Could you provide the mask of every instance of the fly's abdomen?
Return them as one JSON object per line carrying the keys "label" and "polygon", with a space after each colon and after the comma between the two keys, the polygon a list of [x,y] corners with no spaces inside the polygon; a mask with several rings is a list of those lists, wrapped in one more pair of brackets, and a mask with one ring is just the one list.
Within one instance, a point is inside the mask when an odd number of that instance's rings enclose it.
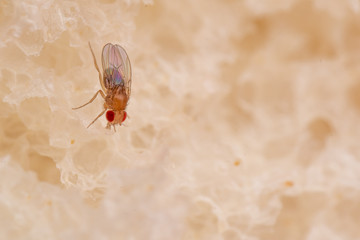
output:
{"label": "fly's abdomen", "polygon": [[105,88],[109,89],[113,89],[119,87],[123,87],[124,85],[125,84],[123,75],[120,73],[118,69],[112,68],[107,68],[104,72],[104,82]]}

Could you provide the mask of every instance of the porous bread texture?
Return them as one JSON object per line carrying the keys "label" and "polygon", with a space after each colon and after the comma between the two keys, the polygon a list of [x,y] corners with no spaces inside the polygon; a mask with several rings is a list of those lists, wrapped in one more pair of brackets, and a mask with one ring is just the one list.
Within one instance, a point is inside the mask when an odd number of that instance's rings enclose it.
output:
{"label": "porous bread texture", "polygon": [[[0,7],[0,239],[77,239],[196,240],[200,239],[247,240],[316,240],[359,239],[360,200],[360,82],[360,45],[359,0],[345,0],[210,1],[204,0],[164,1],[121,1],[111,0],[89,1],[31,0],[19,1],[3,0]],[[100,96],[90,105],[75,111],[71,109],[86,102],[101,88],[88,45],[90,40],[99,65],[102,46],[109,42],[119,44],[125,48],[131,60],[133,73],[132,92],[127,111],[129,117],[117,131],[107,130],[104,116],[87,129],[87,125],[102,111],[103,101]]]}

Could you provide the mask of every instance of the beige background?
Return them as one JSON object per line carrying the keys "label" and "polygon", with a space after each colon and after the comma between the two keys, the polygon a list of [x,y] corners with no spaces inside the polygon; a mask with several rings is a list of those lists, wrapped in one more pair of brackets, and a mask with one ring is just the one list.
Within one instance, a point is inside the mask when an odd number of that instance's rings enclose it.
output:
{"label": "beige background", "polygon": [[[94,1],[21,1],[1,0],[0,6],[0,239],[80,239],[173,240],[218,239],[315,240],[360,239],[360,142],[360,2],[356,0],[247,0],[119,1],[112,0]],[[99,64],[102,47],[109,42],[121,44],[128,51],[133,71],[132,95],[127,110],[130,117],[116,132],[105,130],[106,122],[104,116],[88,129],[86,127],[102,109],[102,98],[98,99],[88,107],[75,111],[70,109],[89,100],[100,87],[87,41],[91,42]]]}

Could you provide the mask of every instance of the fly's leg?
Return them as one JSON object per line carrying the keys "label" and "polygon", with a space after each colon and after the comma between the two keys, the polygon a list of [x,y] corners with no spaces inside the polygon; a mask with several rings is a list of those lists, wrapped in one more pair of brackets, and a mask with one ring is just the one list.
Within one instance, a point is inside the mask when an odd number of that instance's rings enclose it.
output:
{"label": "fly's leg", "polygon": [[110,124],[112,123],[108,122],[106,128],[107,129],[111,130],[111,126],[113,126],[115,133],[116,131],[115,124]]}
{"label": "fly's leg", "polygon": [[100,72],[99,68],[97,64],[95,56],[91,46],[90,42],[88,42],[90,50],[92,54],[95,67],[99,74],[99,80],[102,87],[104,90],[104,87],[102,81],[102,76]]}
{"label": "fly's leg", "polygon": [[105,99],[105,94],[101,91],[103,90],[100,90],[96,92],[96,93],[90,101],[78,107],[74,108],[71,109],[75,110],[81,108],[89,104],[94,101],[94,100],[97,96],[99,94],[99,92],[104,99]]}
{"label": "fly's leg", "polygon": [[88,128],[100,117],[105,113],[106,109],[104,109],[91,123],[86,127]]}

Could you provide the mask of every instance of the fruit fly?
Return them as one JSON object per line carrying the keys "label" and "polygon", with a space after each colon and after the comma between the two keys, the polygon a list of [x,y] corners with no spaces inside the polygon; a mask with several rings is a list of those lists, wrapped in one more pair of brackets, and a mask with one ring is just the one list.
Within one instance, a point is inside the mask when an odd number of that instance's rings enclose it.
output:
{"label": "fruit fly", "polygon": [[100,71],[96,61],[95,56],[89,41],[89,47],[92,54],[95,67],[98,72],[102,91],[101,89],[97,91],[90,101],[76,108],[73,108],[73,110],[81,108],[89,104],[94,101],[99,93],[104,99],[104,109],[87,127],[89,127],[100,117],[106,112],[106,118],[108,122],[106,128],[110,129],[113,125],[115,132],[115,125],[117,124],[121,125],[125,121],[127,114],[125,110],[131,93],[131,67],[129,58],[125,50],[120,45],[108,43],[102,48],[102,59],[103,75]]}

